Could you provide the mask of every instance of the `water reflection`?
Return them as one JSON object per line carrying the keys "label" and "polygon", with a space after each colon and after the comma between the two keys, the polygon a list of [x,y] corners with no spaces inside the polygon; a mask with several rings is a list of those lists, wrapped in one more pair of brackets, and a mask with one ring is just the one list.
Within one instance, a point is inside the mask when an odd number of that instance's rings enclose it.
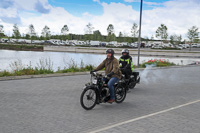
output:
{"label": "water reflection", "polygon": [[[100,54],[89,54],[77,53],[57,52],[42,52],[26,51],[22,51],[4,50],[0,50],[0,70],[8,70],[10,71],[11,69],[9,65],[13,62],[19,60],[21,60],[23,65],[26,66],[30,64],[30,61],[33,68],[34,67],[35,67],[41,58],[42,59],[51,59],[51,60],[53,63],[53,68],[56,72],[59,66],[62,70],[64,67],[68,67],[68,64],[72,63],[72,60],[77,63],[78,67],[81,63],[81,59],[84,63],[85,64],[91,64],[95,66],[96,66],[103,61],[106,57],[106,55]],[[140,63],[147,61],[151,59],[167,59],[171,62],[174,62],[175,64],[184,65],[190,64],[196,61],[199,61],[199,59],[193,58],[192,59],[186,58],[174,58],[156,57],[141,57],[140,59]],[[137,65],[137,56],[133,57],[133,64],[136,65]],[[121,56],[117,55],[114,57],[118,58]]]}

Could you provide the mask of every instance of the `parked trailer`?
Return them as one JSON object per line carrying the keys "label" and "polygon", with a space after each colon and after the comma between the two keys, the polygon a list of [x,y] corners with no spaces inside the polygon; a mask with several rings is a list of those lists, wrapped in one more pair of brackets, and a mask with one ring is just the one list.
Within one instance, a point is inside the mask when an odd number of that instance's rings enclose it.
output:
{"label": "parked trailer", "polygon": [[9,42],[9,39],[7,38],[2,38],[1,37],[0,42],[5,43]]}
{"label": "parked trailer", "polygon": [[33,40],[32,43],[36,44],[40,44],[45,42],[41,40],[40,40]]}
{"label": "parked trailer", "polygon": [[100,46],[100,41],[90,41],[90,45],[93,46]]}
{"label": "parked trailer", "polygon": [[86,45],[86,42],[82,41],[78,41],[78,44],[76,45]]}
{"label": "parked trailer", "polygon": [[100,42],[100,46],[102,47],[106,47],[108,44],[108,42]]}
{"label": "parked trailer", "polygon": [[31,42],[31,40],[25,40],[25,43],[30,44]]}

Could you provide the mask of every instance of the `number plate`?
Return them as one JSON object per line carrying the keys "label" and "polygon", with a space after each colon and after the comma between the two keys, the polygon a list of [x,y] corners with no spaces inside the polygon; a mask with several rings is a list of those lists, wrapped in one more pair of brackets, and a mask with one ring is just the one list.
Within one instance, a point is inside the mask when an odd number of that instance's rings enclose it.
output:
{"label": "number plate", "polygon": [[97,80],[95,78],[93,81],[93,84],[97,84]]}

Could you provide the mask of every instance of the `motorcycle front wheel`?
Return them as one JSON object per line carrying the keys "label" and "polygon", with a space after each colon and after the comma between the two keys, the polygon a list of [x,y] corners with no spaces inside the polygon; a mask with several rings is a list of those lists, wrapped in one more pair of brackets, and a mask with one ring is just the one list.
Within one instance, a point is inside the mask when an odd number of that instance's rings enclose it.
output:
{"label": "motorcycle front wheel", "polygon": [[91,88],[87,88],[86,90],[85,88],[81,95],[80,100],[81,106],[86,110],[90,110],[94,108],[96,104],[97,98],[97,96],[95,90]]}
{"label": "motorcycle front wheel", "polygon": [[115,101],[116,103],[120,103],[124,101],[126,97],[126,88],[122,85],[118,84],[115,89]]}

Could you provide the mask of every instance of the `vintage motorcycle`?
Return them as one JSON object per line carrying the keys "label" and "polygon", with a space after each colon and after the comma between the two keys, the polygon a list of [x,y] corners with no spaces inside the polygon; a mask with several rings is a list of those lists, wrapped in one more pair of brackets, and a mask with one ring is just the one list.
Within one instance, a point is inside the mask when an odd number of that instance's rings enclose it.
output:
{"label": "vintage motorcycle", "polygon": [[124,79],[126,82],[126,84],[128,88],[126,89],[134,89],[137,83],[140,83],[140,79],[139,72],[132,72],[132,74],[131,74],[129,79],[125,79],[125,76]]}
{"label": "vintage motorcycle", "polygon": [[[96,105],[96,104],[105,103],[110,99],[110,96],[109,89],[106,82],[102,79],[104,78],[108,78],[99,73],[94,72],[92,73],[91,74],[91,81],[84,86],[83,91],[81,95],[80,100],[81,105],[84,109],[89,110],[93,109]],[[125,100],[126,96],[126,91],[128,86],[129,87],[134,88],[136,83],[135,79],[134,77],[130,77],[130,80],[126,80],[124,76],[122,76],[122,79],[117,82],[114,86],[115,90],[115,102],[117,103],[121,103]]]}

